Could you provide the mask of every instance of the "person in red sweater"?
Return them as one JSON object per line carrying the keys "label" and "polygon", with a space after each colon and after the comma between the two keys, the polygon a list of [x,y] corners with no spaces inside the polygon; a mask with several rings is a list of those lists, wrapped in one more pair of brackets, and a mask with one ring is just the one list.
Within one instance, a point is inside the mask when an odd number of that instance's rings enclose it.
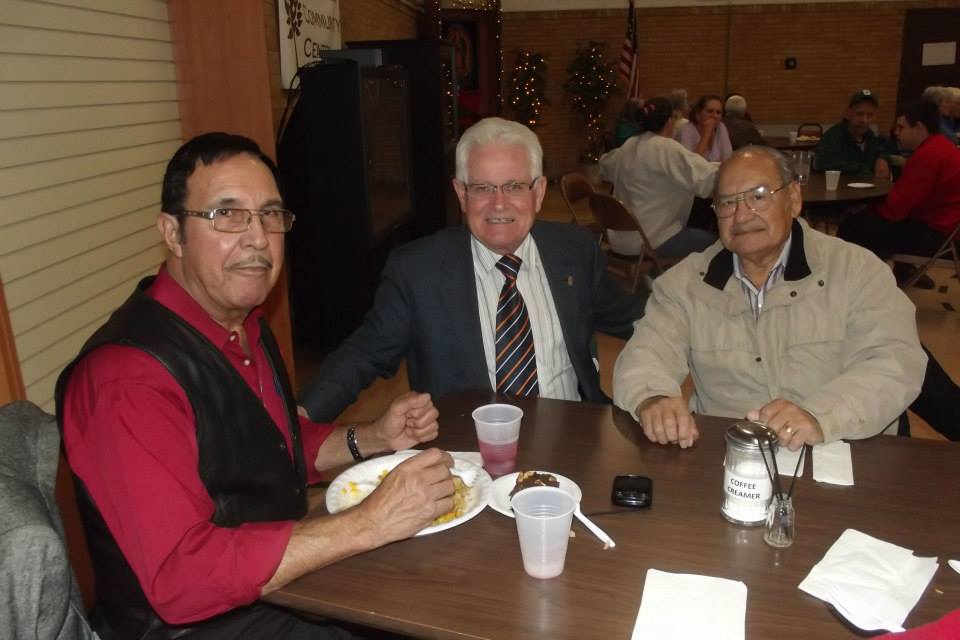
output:
{"label": "person in red sweater", "polygon": [[[903,169],[902,176],[893,187],[884,202],[862,214],[851,216],[840,225],[837,236],[869,249],[884,260],[899,252],[914,255],[933,255],[960,221],[960,150],[939,132],[939,111],[934,103],[921,99],[911,103],[898,115],[895,131],[900,149],[913,152]],[[912,266],[895,264],[894,273],[901,282],[912,274]]]}

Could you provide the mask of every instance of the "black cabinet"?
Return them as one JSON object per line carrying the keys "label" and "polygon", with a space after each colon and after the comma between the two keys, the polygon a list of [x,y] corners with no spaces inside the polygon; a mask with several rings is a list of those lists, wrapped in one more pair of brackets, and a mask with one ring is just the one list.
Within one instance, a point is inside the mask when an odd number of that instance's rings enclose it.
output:
{"label": "black cabinet", "polygon": [[318,355],[332,350],[359,325],[371,304],[387,254],[398,245],[460,221],[451,186],[455,137],[455,113],[450,111],[454,93],[443,56],[450,58],[450,46],[437,42],[396,41],[331,52],[320,61],[300,69],[301,93],[279,141],[277,154],[285,200],[298,218],[287,240],[292,325],[296,347]]}

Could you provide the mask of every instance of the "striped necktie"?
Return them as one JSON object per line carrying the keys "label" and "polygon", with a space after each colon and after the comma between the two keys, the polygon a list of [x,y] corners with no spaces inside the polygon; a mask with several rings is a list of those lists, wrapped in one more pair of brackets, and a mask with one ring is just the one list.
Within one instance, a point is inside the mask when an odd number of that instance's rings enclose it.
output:
{"label": "striped necktie", "polygon": [[517,275],[522,262],[519,257],[507,254],[497,262],[496,267],[506,276],[499,299],[496,320],[495,350],[497,392],[517,396],[539,396],[539,390],[534,345],[529,316],[522,297],[516,285]]}

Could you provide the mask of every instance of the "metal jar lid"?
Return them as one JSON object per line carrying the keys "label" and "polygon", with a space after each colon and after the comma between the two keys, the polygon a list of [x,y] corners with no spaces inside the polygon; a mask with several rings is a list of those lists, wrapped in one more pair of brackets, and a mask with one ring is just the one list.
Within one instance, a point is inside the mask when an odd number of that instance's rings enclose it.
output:
{"label": "metal jar lid", "polygon": [[731,443],[742,449],[748,449],[759,450],[761,441],[768,449],[775,447],[778,442],[778,435],[771,429],[762,423],[750,421],[741,421],[730,426],[726,432],[725,437]]}

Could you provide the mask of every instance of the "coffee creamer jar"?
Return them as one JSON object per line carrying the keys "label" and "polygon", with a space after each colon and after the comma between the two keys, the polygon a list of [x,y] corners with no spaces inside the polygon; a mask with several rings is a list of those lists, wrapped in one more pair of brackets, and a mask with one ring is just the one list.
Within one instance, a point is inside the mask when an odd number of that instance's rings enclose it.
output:
{"label": "coffee creamer jar", "polygon": [[724,497],[721,512],[726,519],[734,523],[751,526],[764,524],[773,489],[767,467],[761,454],[760,443],[763,447],[762,454],[766,456],[767,464],[773,469],[772,455],[776,452],[778,438],[775,432],[763,424],[747,421],[732,424],[725,433],[726,451],[724,462]]}

